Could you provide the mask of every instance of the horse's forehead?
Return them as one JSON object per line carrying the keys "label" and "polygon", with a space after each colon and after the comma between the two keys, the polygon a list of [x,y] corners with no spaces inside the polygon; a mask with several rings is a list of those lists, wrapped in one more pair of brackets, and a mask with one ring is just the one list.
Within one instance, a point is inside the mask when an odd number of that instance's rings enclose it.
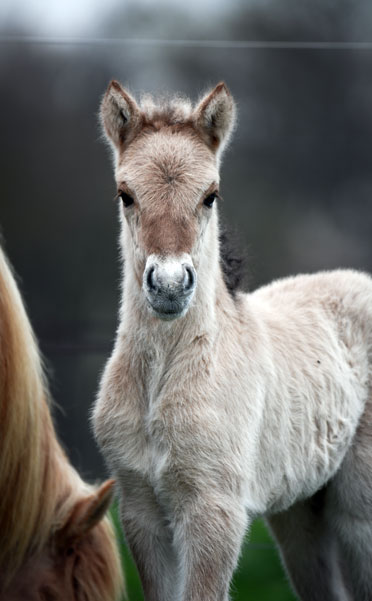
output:
{"label": "horse's forehead", "polygon": [[14,584],[10,585],[9,598],[13,601],[24,601],[25,598],[31,601],[39,601],[44,598],[42,591],[49,589],[60,593],[59,599],[64,599],[64,601],[73,601],[75,598],[73,591],[73,585],[70,576],[70,571],[65,569],[65,560],[58,562],[47,546],[43,551],[25,562],[14,580]]}
{"label": "horse's forehead", "polygon": [[117,168],[116,177],[118,182],[124,181],[130,187],[136,190],[145,192],[148,187],[171,185],[180,185],[192,188],[202,187],[208,182],[218,180],[218,172],[213,154],[197,137],[161,131],[146,135],[133,142],[127,150],[122,154]]}

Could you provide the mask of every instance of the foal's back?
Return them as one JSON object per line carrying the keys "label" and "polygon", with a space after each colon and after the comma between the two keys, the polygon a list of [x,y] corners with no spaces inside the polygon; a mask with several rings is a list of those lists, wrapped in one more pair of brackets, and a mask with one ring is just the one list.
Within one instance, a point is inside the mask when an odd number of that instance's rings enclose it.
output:
{"label": "foal's back", "polygon": [[[277,471],[270,486],[283,489],[268,510],[284,509],[297,497],[310,496],[333,475],[341,464],[354,436],[369,397],[372,359],[372,280],[368,275],[349,270],[340,270],[309,275],[302,275],[277,281],[256,291],[246,297],[246,301],[262,328],[264,344],[256,369],[264,368],[269,400],[266,404],[264,424],[271,437],[261,439],[261,457],[267,457],[268,468]],[[272,444],[272,434],[277,441],[274,448]],[[282,450],[280,457],[276,456],[278,449]]]}
{"label": "foal's back", "polygon": [[[276,352],[276,363],[282,388],[291,391],[291,405],[285,406],[282,395],[278,401],[280,418],[283,430],[278,436],[277,452],[283,440],[288,451],[276,461],[285,463],[288,471],[302,463],[307,488],[306,500],[298,501],[290,507],[271,508],[269,523],[280,545],[283,558],[297,592],[305,601],[326,600],[347,601],[351,599],[366,600],[371,599],[370,570],[372,563],[372,405],[371,385],[372,366],[372,280],[367,274],[346,270],[342,270],[283,279],[258,290],[248,297],[266,326],[271,348]],[[326,484],[321,490],[310,491],[313,476],[315,482],[323,470]],[[294,380],[299,390],[292,389]],[[296,397],[303,400],[296,404]],[[301,371],[304,377],[299,381]]]}

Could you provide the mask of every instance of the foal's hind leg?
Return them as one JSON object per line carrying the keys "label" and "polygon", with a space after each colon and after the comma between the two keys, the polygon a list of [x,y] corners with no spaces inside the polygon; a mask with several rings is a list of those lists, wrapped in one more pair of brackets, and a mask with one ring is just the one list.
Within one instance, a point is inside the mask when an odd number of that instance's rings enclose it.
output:
{"label": "foal's hind leg", "polygon": [[297,503],[288,510],[269,517],[268,521],[272,532],[280,547],[282,558],[295,591],[301,601],[351,601],[352,599],[347,592],[339,564],[338,555],[338,549],[336,537],[328,527],[324,515],[326,490],[321,490],[312,498],[306,501]]}
{"label": "foal's hind leg", "polygon": [[372,601],[372,398],[367,404],[365,411],[362,417],[352,445],[349,450],[338,472],[329,485],[329,493],[330,503],[329,518],[331,523],[338,535],[346,565],[349,573],[353,593],[355,601]]}

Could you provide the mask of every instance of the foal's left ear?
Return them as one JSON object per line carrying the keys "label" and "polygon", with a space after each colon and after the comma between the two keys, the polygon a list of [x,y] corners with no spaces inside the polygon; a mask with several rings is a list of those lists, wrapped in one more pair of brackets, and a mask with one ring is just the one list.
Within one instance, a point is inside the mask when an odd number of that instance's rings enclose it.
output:
{"label": "foal's left ear", "polygon": [[66,522],[56,534],[56,538],[58,547],[63,548],[73,544],[79,540],[102,520],[111,503],[113,495],[114,480],[108,480],[101,485],[99,489],[92,494],[85,496],[77,501],[70,512]]}
{"label": "foal's left ear", "polygon": [[195,126],[202,135],[209,147],[216,152],[220,153],[226,145],[230,137],[234,127],[236,118],[236,109],[234,101],[225,83],[221,82],[205,97],[201,101],[195,110],[194,115]]}

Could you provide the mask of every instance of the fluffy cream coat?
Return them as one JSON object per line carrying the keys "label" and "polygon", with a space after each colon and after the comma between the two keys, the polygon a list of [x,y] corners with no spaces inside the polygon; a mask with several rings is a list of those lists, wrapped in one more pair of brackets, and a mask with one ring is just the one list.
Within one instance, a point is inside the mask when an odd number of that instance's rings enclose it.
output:
{"label": "fluffy cream coat", "polygon": [[[148,100],[140,106],[114,81],[106,92],[101,111],[104,129],[114,149],[118,194],[126,201],[120,213],[125,273],[119,326],[114,350],[106,366],[94,412],[94,426],[98,442],[120,487],[122,523],[140,574],[146,601],[227,601],[230,582],[246,529],[256,516],[267,516],[296,591],[303,601],[366,601],[372,599],[372,482],[371,411],[372,279],[367,275],[349,270],[298,276],[278,281],[253,293],[231,296],[224,283],[219,259],[217,206],[209,207],[205,201],[211,189],[218,191],[220,157],[234,124],[234,101],[222,83],[194,107],[179,100],[158,106]],[[150,310],[145,277],[149,257],[156,263],[187,256],[194,266],[198,281],[189,306],[172,320]]]}

